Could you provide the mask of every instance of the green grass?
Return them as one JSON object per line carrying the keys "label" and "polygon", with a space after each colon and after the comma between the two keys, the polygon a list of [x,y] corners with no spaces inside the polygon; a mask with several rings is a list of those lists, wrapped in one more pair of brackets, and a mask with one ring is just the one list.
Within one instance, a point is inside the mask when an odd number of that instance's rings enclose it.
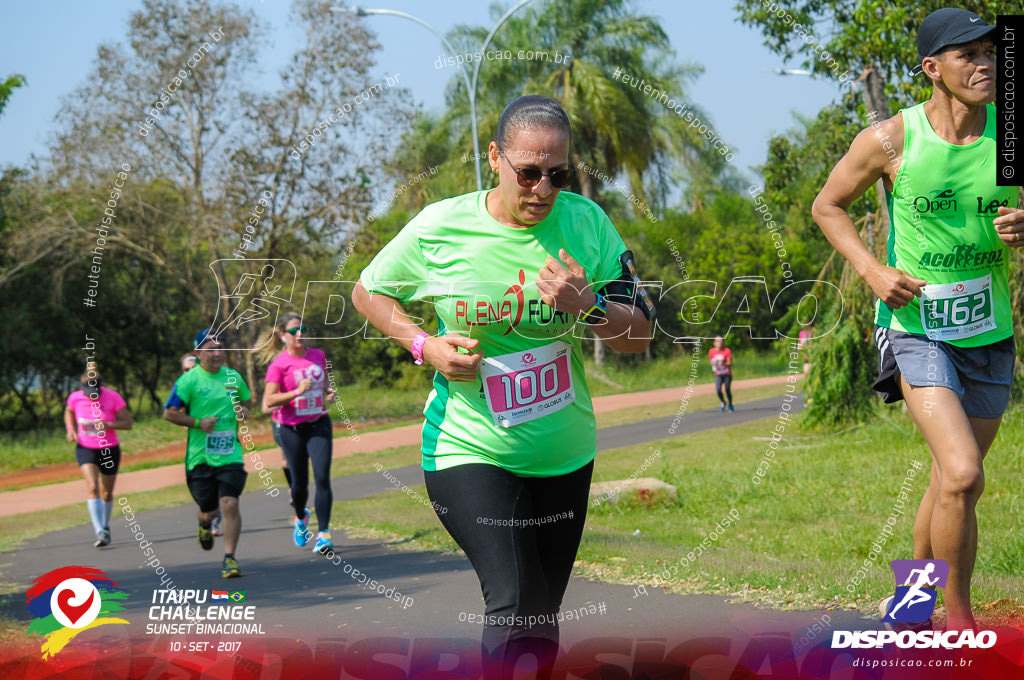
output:
{"label": "green grass", "polygon": [[[363,423],[377,421],[416,418],[420,417],[430,388],[429,382],[422,386],[404,389],[371,387],[360,385],[348,385],[338,387],[339,398],[344,407],[345,411],[353,422]],[[332,406],[331,416],[338,423],[338,411]]]}
{"label": "green grass", "polygon": [[[429,388],[401,389],[381,389],[355,385],[338,387],[343,413],[332,407],[331,416],[337,425],[345,415],[362,431],[370,431],[398,426],[420,417]],[[74,445],[67,441],[62,426],[25,432],[5,433],[5,441],[0,453],[0,474],[58,463],[74,462]],[[129,471],[154,467],[168,462],[132,463],[132,453],[158,448],[185,440],[182,428],[168,423],[158,414],[146,412],[134,415],[134,425],[132,430],[117,432],[123,456],[121,471]],[[269,418],[258,414],[251,425],[256,433],[269,431]]]}
{"label": "green grass", "polygon": [[[56,463],[74,462],[74,445],[66,440],[63,428],[10,434],[0,454],[0,473],[33,468]],[[183,441],[184,437],[182,428],[171,424],[156,415],[146,415],[135,421],[133,429],[117,432],[125,463],[130,465],[130,452],[157,448],[169,444]]]}
{"label": "green grass", "polygon": [[[430,387],[426,372],[416,371],[420,380],[402,379],[402,387],[380,388],[356,384],[338,387],[341,410],[331,407],[331,417],[337,425],[346,416],[363,431],[389,428],[419,419]],[[585,360],[588,380],[593,396],[684,386],[689,379],[692,354],[681,348],[678,355],[649,362],[611,360],[599,371],[590,359]],[[74,446],[67,442],[62,427],[9,435],[0,454],[0,473],[74,461]],[[122,450],[124,471],[153,467],[156,463],[133,464],[131,460],[132,453],[156,448],[184,440],[181,428],[164,421],[158,414],[137,414],[133,430],[118,432]],[[734,363],[737,379],[785,374],[785,366],[773,355],[763,355],[747,350],[735,353]],[[708,343],[704,343],[698,357],[696,383],[710,382],[712,378],[706,355]],[[267,417],[254,419],[256,432],[265,431],[270,426]]]}
{"label": "green grass", "polygon": [[[377,463],[391,469],[420,463],[419,446],[391,447],[371,453],[362,453],[332,459],[332,478],[375,471]],[[0,552],[14,550],[24,541],[39,534],[36,512],[0,518]],[[144,511],[179,505],[188,505],[189,493],[186,485],[178,485],[130,495],[129,502],[135,511]],[[88,516],[84,510],[84,493],[81,502],[48,510],[46,516],[46,527],[48,532],[88,524]],[[283,486],[284,479],[279,470],[273,469],[275,486]],[[124,495],[117,492],[115,487],[115,498]],[[249,489],[257,488],[250,484]]]}
{"label": "green grass", "polygon": [[[832,434],[789,428],[760,486],[751,482],[776,420],[771,419],[598,454],[595,482],[628,478],[648,455],[661,448],[660,460],[644,473],[677,485],[678,497],[625,502],[591,509],[577,561],[577,574],[610,582],[655,585],[666,568],[675,563],[678,571],[660,585],[671,592],[719,594],[776,608],[855,608],[870,613],[893,588],[890,560],[912,556],[911,517],[926,486],[929,454],[910,420],[896,409],[886,408],[873,423]],[[1020,619],[1024,614],[1019,595],[1024,586],[1019,564],[1024,563],[1024,535],[1019,530],[1024,501],[1020,492],[1019,471],[1024,465],[1024,425],[1019,407],[1007,415],[998,439],[987,460],[986,490],[978,509],[981,543],[974,577],[973,602],[983,621]],[[336,504],[339,516],[363,535],[404,541],[404,548],[450,551],[458,549],[433,515],[404,495],[383,494]],[[859,584],[847,590],[884,525],[913,459],[924,464],[913,483],[909,515],[899,519],[894,532]],[[698,546],[734,507],[741,518],[684,568],[678,561]]]}
{"label": "green grass", "polygon": [[[911,518],[904,516],[859,585],[850,593],[846,587],[864,562],[889,513],[908,468],[915,459],[925,464],[913,482],[911,512],[925,487],[929,454],[909,419],[896,408],[880,408],[872,423],[834,433],[790,426],[760,486],[751,483],[776,420],[772,419],[599,453],[594,481],[608,481],[630,477],[647,457],[660,450],[658,460],[644,473],[676,485],[678,498],[629,499],[614,505],[602,504],[590,510],[575,573],[605,582],[656,585],[676,593],[713,593],[777,608],[856,608],[869,613],[893,586],[888,560],[911,556]],[[1024,588],[1019,566],[1024,560],[1024,539],[1017,520],[1024,510],[1018,474],[1024,463],[1024,409],[1017,407],[1007,414],[995,446],[987,458],[986,491],[979,506],[980,546],[972,597],[984,623],[1024,616],[1020,599],[1010,599]],[[335,503],[336,529],[345,528],[353,535],[387,539],[407,548],[453,552],[458,550],[433,513],[404,494],[387,493]],[[410,446],[335,459],[334,476],[373,471],[376,463],[392,469],[419,461],[418,447]],[[34,515],[0,518],[0,550],[11,550],[36,534]],[[130,497],[134,510],[141,511],[182,504],[188,490],[180,485]],[[734,507],[740,519],[685,568],[678,561],[697,546]],[[47,527],[54,530],[86,523],[83,509],[76,505],[47,512]],[[663,583],[659,574],[674,563],[678,570]],[[414,488],[425,497],[423,485]]]}
{"label": "green grass", "polygon": [[[685,386],[691,374],[694,356],[691,345],[680,345],[677,353],[670,357],[647,362],[638,357],[625,361],[608,361],[602,369],[597,369],[592,359],[592,353],[586,356],[585,363],[588,384],[593,396]],[[733,364],[734,380],[785,375],[788,367],[774,354],[761,354],[749,349],[734,352]],[[707,354],[711,342],[703,342],[696,356],[696,383],[714,382]]]}
{"label": "green grass", "polygon": [[[31,521],[33,514],[0,517],[0,553],[16,549],[24,542],[39,535],[39,523]],[[183,501],[190,498],[187,486],[182,484],[145,492],[127,495],[129,503],[134,511],[150,510],[181,505]],[[46,531],[54,531],[89,523],[83,496],[82,503],[50,509],[46,511]],[[115,488],[115,499],[123,495],[118,493]],[[115,512],[114,522],[118,519]],[[122,537],[126,535],[121,531]]]}
{"label": "green grass", "polygon": [[[597,414],[596,418],[598,427],[602,428],[676,415],[679,411],[680,401],[674,400],[669,402],[636,408],[627,409]],[[738,390],[733,388],[734,404],[738,407],[742,404],[774,396],[781,396],[784,392],[784,385],[780,384]],[[714,394],[689,397],[686,413],[691,413],[702,410],[716,408],[720,403]],[[680,398],[684,393],[683,388],[680,388]]]}
{"label": "green grass", "polygon": [[[425,389],[405,390],[372,389],[372,399],[368,398],[371,389],[355,385],[339,387],[339,396],[344,409],[343,413],[364,432],[386,429],[407,424],[420,417],[427,393]],[[0,453],[0,474],[58,463],[74,462],[74,445],[67,441],[63,429],[50,429],[5,435],[6,441]],[[183,458],[172,461],[133,463],[131,457],[133,452],[145,451],[184,441],[183,429],[168,422],[158,415],[148,413],[136,417],[132,430],[117,431],[123,456],[121,471],[128,471],[181,462]],[[268,417],[261,416],[253,420],[253,430],[258,433],[268,432],[270,426]],[[336,425],[341,421],[338,410],[332,406],[331,415]]]}

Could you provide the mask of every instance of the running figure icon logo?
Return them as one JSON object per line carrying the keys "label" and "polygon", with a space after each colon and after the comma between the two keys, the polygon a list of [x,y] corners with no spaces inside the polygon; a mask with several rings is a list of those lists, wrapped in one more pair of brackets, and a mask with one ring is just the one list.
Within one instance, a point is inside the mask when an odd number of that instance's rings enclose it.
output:
{"label": "running figure icon logo", "polygon": [[896,585],[894,595],[882,620],[884,622],[920,623],[929,620],[934,610],[937,594],[937,589],[945,587],[949,572],[948,564],[942,560],[895,560],[889,563],[894,571]]}
{"label": "running figure icon logo", "polygon": [[[217,317],[209,327],[215,331],[211,335],[221,336],[227,333],[240,331],[242,327],[251,324],[271,326],[275,324],[282,307],[291,302],[297,276],[295,265],[288,259],[223,259],[212,262],[210,267],[217,281],[218,289]],[[255,347],[236,346],[224,351],[233,351],[260,349]]]}

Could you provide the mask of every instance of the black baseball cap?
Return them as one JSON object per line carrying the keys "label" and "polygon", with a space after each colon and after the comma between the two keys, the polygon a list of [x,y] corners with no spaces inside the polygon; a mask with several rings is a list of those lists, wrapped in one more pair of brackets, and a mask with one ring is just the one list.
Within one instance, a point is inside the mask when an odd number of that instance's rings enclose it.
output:
{"label": "black baseball cap", "polygon": [[988,35],[997,30],[996,26],[987,25],[977,14],[960,8],[942,8],[931,13],[922,21],[917,34],[917,57],[919,64],[910,72],[915,75],[922,71],[921,61],[926,57],[933,56],[950,46],[968,43]]}

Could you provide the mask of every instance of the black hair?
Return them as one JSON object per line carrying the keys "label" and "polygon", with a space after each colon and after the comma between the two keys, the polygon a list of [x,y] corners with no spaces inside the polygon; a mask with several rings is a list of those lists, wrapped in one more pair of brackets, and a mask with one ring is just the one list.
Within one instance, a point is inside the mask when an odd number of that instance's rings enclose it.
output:
{"label": "black hair", "polygon": [[96,368],[94,363],[88,363],[86,372],[81,375],[79,387],[87,397],[94,400],[98,399],[102,386],[102,379]]}
{"label": "black hair", "polygon": [[571,126],[567,114],[558,102],[553,99],[540,95],[525,95],[511,101],[501,114],[495,141],[503,152],[510,146],[512,135],[521,130],[533,127],[552,128],[564,132],[571,141]]}

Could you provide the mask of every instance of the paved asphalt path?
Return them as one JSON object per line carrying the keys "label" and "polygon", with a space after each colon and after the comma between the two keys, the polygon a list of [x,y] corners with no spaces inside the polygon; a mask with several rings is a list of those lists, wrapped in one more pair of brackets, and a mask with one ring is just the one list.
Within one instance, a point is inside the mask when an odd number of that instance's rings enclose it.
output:
{"label": "paved asphalt path", "polygon": [[[464,556],[400,550],[394,544],[348,537],[344,531],[334,531],[340,565],[293,545],[289,524],[289,508],[283,495],[269,499],[258,489],[244,494],[241,500],[244,527],[237,556],[245,577],[226,581],[220,577],[221,539],[210,552],[202,551],[196,541],[195,507],[188,505],[141,513],[135,517],[161,564],[177,589],[243,589],[267,637],[312,641],[326,637],[376,637],[387,636],[479,639],[480,625],[458,620],[482,613],[483,604],[475,574]],[[563,642],[603,635],[657,638],[780,631],[794,637],[824,613],[830,615],[832,628],[875,627],[852,612],[780,612],[727,603],[722,597],[669,595],[649,586],[644,595],[630,586],[595,582],[576,577],[571,580],[563,604],[563,611],[594,605],[605,608],[605,614],[588,615],[583,621],[562,623]],[[125,635],[145,637],[148,612],[155,590],[164,588],[131,535],[116,503],[112,521],[113,545],[94,550],[89,525],[38,535],[18,550],[0,555],[0,567],[9,581],[25,584],[48,570],[65,565],[91,565],[104,571],[130,593],[124,616],[131,626],[105,626],[81,635]],[[781,397],[742,404],[732,415],[713,410],[688,413],[680,422],[675,435],[779,414]],[[602,429],[597,439],[602,450],[666,438],[672,417]],[[334,499],[342,500],[381,492],[402,493],[377,472],[333,479]],[[413,601],[402,604],[361,587],[346,570],[347,564]],[[394,475],[410,486],[422,484],[423,476],[418,464],[392,470]],[[28,613],[20,606],[10,606],[6,614],[25,620]],[[344,525],[345,517],[334,515],[334,525]],[[129,504],[144,494],[127,495]],[[679,554],[667,553],[665,559],[675,561]],[[23,602],[23,591],[13,602]]]}

